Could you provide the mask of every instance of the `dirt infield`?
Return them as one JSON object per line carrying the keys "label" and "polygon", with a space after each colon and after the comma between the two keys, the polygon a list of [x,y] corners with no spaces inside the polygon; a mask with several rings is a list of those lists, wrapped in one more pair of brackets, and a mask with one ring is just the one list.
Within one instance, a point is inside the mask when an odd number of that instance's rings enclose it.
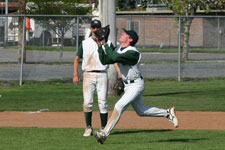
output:
{"label": "dirt infield", "polygon": [[[85,126],[84,117],[83,112],[42,112],[36,111],[38,112],[0,112],[0,127],[32,127],[53,128],[84,128]],[[202,112],[194,111],[196,112],[182,111],[178,111],[177,114],[179,121],[179,129],[195,129],[218,130],[225,130],[225,112]],[[125,111],[116,127],[118,129],[174,129],[173,125],[168,121],[164,118],[150,117],[138,117],[134,111]],[[99,128],[100,126],[99,112],[93,112],[93,128]],[[109,115],[111,115],[111,111]]]}

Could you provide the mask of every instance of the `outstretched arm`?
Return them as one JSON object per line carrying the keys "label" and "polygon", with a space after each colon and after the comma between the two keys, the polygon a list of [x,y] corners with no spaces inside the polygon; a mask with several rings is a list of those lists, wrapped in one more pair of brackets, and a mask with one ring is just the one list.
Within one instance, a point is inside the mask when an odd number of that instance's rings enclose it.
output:
{"label": "outstretched arm", "polygon": [[139,55],[141,55],[137,52],[132,50],[129,50],[124,53],[116,53],[118,52],[111,50],[113,49],[108,46],[108,45],[104,45],[104,46],[107,56],[108,57],[114,62],[120,63],[124,65],[133,65],[137,64],[137,63],[139,59]]}

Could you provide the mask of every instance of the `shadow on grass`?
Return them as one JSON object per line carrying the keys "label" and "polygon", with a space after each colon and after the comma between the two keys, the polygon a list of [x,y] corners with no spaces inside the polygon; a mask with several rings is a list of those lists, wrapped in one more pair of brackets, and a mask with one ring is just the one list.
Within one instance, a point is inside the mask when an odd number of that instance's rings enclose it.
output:
{"label": "shadow on grass", "polygon": [[204,140],[209,140],[206,138],[201,138],[203,139],[197,138],[199,139],[173,139],[163,140],[153,141],[149,141],[150,143],[159,142],[196,142]]}
{"label": "shadow on grass", "polygon": [[134,130],[130,131],[114,131],[111,135],[125,134],[129,134],[142,133],[147,133],[160,132],[168,132],[173,130],[138,130],[132,131]]}
{"label": "shadow on grass", "polygon": [[150,95],[143,94],[143,97],[154,96],[165,96],[176,95],[183,94],[187,94],[194,93],[192,94],[197,93],[206,93],[220,91],[222,90],[220,89],[216,90],[210,90],[196,91],[192,91],[178,92],[164,93],[152,94],[148,94]]}
{"label": "shadow on grass", "polygon": [[164,96],[175,95],[182,94],[193,93],[197,93],[206,92],[204,91],[188,91],[186,92],[176,92],[166,93],[152,94],[148,95],[144,94],[143,97],[152,96]]}

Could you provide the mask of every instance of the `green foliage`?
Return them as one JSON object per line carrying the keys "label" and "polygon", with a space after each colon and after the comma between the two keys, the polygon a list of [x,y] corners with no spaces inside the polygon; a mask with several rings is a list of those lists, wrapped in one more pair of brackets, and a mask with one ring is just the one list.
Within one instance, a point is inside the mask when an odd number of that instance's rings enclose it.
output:
{"label": "green foliage", "polygon": [[187,16],[191,15],[195,15],[198,8],[205,10],[208,12],[213,9],[221,9],[221,10],[225,8],[225,0],[181,0],[164,0],[168,6],[168,8],[174,12],[174,14],[179,15],[183,15]]}
{"label": "green foliage", "polygon": [[207,1],[203,1],[201,2],[205,5],[201,5],[203,8],[208,9],[221,9],[221,10],[225,8],[225,0],[205,0]]}
{"label": "green foliage", "polygon": [[62,128],[0,128],[0,133],[1,149],[8,150],[74,150],[116,150],[120,149],[133,150],[146,150],[150,149],[157,150],[179,150],[183,149],[192,150],[215,150],[224,149],[225,145],[225,130],[161,130],[139,129],[132,130],[128,129],[124,130],[114,129],[103,145],[98,144],[94,137],[84,137],[82,136],[84,129]]}
{"label": "green foliage", "polygon": [[[30,3],[27,3],[27,8],[26,10],[28,14],[49,15],[86,15],[91,12],[91,5],[87,4],[83,4],[88,2],[87,1],[77,0],[63,0],[65,1],[57,0],[29,0]],[[61,45],[61,53],[60,57],[62,57],[62,52],[64,48],[63,45],[64,37],[67,31],[71,29],[71,28],[75,28],[76,22],[76,18],[72,17],[66,17],[68,16],[62,17],[57,17],[49,16],[41,17],[35,16],[37,17],[32,17],[35,19],[35,23],[38,24],[47,30],[52,31],[57,35],[60,37]]]}
{"label": "green foliage", "polygon": [[[199,8],[202,9],[206,10],[206,12],[208,12],[212,9],[224,9],[224,4],[225,0],[164,0],[168,7],[168,9],[172,10],[175,15],[190,16],[194,16]],[[193,17],[182,17],[181,20],[181,30],[184,30],[185,34],[181,35],[183,36],[182,61],[187,61],[188,57],[188,50],[189,38],[190,26],[192,22]]]}
{"label": "green foliage", "polygon": [[189,15],[194,12],[192,11],[195,10],[197,6],[196,7],[197,1],[198,0],[186,0],[182,1],[178,0],[166,0],[166,2],[168,6],[168,8],[174,12],[174,14],[179,15]]}
{"label": "green foliage", "polygon": [[90,6],[87,6],[79,5],[79,3],[87,3],[86,1],[76,0],[38,0],[27,0],[32,4],[28,5],[27,13],[30,14],[40,14],[57,15],[84,15],[90,12],[91,11]]}
{"label": "green foliage", "polygon": [[[91,5],[79,4],[80,0],[64,0],[63,2],[59,0],[46,0],[42,1],[38,0],[29,0],[30,4],[29,2],[27,8],[27,13],[30,14],[49,15],[85,15],[91,12]],[[60,36],[64,35],[71,27],[75,25],[75,21],[74,18],[70,17],[54,17],[48,16],[50,17],[34,17],[37,23],[43,27],[47,29],[53,30],[54,32]]]}

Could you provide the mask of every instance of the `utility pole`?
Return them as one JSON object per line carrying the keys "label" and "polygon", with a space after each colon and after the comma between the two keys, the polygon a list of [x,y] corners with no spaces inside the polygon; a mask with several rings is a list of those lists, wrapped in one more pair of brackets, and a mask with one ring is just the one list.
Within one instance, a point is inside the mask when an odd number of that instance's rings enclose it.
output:
{"label": "utility pole", "polygon": [[[116,17],[115,0],[99,0],[100,10],[100,19],[102,22],[103,26],[110,25],[110,31],[109,40],[112,41],[113,45],[116,46],[117,39],[116,28]],[[117,73],[114,67],[114,65],[110,65],[109,68],[108,73],[109,83],[108,92],[109,96],[116,96],[117,94],[113,87],[117,80]]]}
{"label": "utility pole", "polygon": [[[25,40],[23,43],[23,38],[24,34],[23,36],[24,25],[23,27],[25,17],[21,17],[23,16],[19,17],[19,22],[18,20],[19,26],[19,34],[18,47],[19,45],[18,52],[18,63],[22,62],[21,61],[22,56],[23,54],[23,62],[26,63],[26,44]],[[19,3],[19,13],[23,15],[25,14],[26,2],[26,0],[20,0],[18,1]]]}
{"label": "utility pole", "polygon": [[102,26],[110,25],[110,33],[109,38],[115,46],[116,44],[116,37],[117,39],[116,30],[116,13],[115,4],[115,0],[99,0],[99,12],[100,16],[99,17],[102,23]]}

